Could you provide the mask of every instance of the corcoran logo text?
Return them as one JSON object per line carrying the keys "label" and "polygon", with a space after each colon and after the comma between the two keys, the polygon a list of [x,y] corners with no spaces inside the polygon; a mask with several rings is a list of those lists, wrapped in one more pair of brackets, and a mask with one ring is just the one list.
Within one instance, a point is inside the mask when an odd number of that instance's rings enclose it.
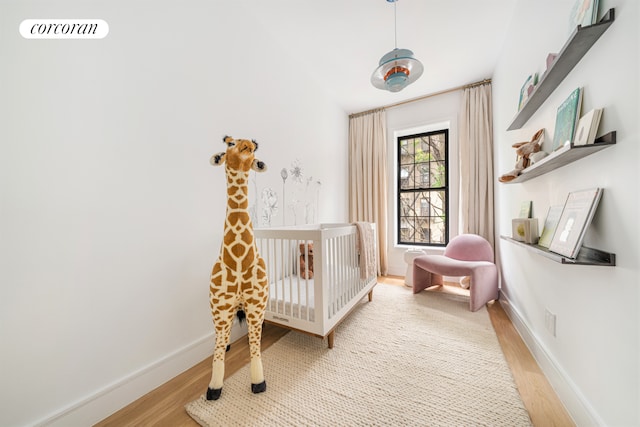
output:
{"label": "corcoran logo text", "polygon": [[102,39],[109,33],[109,25],[104,20],[98,19],[25,19],[20,25],[19,29],[20,33],[24,38],[31,39]]}

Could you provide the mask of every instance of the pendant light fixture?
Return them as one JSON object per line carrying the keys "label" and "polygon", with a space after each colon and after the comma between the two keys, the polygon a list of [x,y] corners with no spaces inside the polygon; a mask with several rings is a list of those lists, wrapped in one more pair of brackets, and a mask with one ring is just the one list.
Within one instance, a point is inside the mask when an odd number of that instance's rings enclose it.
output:
{"label": "pendant light fixture", "polygon": [[395,44],[395,48],[391,51],[382,56],[376,69],[371,76],[371,82],[374,87],[392,92],[398,92],[418,79],[423,73],[423,64],[413,56],[413,52],[408,49],[397,49],[397,21],[396,4],[398,0],[387,0],[387,2],[394,4]]}

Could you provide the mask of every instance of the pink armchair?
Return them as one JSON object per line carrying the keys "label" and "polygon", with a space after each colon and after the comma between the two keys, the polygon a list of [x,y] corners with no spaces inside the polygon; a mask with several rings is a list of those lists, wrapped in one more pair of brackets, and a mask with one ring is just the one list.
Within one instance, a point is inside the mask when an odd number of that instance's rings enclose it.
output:
{"label": "pink armchair", "polygon": [[497,299],[499,295],[497,267],[494,263],[494,256],[492,247],[483,237],[473,234],[462,234],[451,239],[446,248],[443,255],[423,255],[415,258],[413,268],[413,293],[417,293],[429,287],[443,284],[443,276],[471,276],[470,293],[470,311],[476,311],[490,301]]}

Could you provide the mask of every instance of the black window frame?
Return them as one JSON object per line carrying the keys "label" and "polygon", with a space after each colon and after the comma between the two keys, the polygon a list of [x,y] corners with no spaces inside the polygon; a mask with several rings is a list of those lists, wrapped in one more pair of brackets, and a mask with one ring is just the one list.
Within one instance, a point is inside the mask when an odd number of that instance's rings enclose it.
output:
{"label": "black window frame", "polygon": [[[397,163],[396,192],[397,190],[397,228],[396,241],[398,245],[416,246],[425,247],[445,247],[448,243],[449,239],[450,217],[449,213],[450,207],[450,174],[449,151],[449,128],[441,129],[409,135],[398,136],[396,141]],[[402,215],[402,195],[406,193],[435,192],[444,192],[445,197],[444,208],[444,242],[432,242],[430,233],[428,237],[428,242],[408,241],[402,241],[402,219],[408,217]],[[412,140],[419,138],[429,137],[438,134],[444,134],[444,167],[445,185],[438,187],[431,187],[429,183],[426,186],[418,185],[424,182],[423,176],[419,179],[414,178],[415,186],[411,189],[402,189],[402,174],[404,165],[402,162],[402,141],[407,140]],[[414,175],[418,165],[422,163],[415,163],[415,154],[414,157]],[[418,214],[413,217],[418,218]]]}

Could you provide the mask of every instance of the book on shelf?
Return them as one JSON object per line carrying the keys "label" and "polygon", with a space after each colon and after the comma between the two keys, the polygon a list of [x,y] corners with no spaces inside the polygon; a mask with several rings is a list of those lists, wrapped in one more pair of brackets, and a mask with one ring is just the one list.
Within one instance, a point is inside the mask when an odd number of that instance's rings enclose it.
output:
{"label": "book on shelf", "polygon": [[547,248],[549,248],[552,239],[556,229],[564,206],[562,205],[556,205],[549,208],[545,221],[543,225],[543,229],[540,236],[538,241],[538,245]]}
{"label": "book on shelf", "polygon": [[561,215],[549,246],[549,250],[556,253],[571,259],[577,258],[579,252],[587,229],[591,222],[596,210],[603,191],[600,187],[592,189],[571,192],[568,196],[563,208]]}
{"label": "book on shelf", "polygon": [[586,145],[593,144],[597,135],[599,125],[603,109],[593,109],[586,113],[579,121],[575,136],[574,145]]}
{"label": "book on shelf", "polygon": [[519,213],[518,218],[531,218],[532,210],[532,201],[523,201],[521,204]]}
{"label": "book on shelf", "polygon": [[581,87],[574,90],[557,109],[555,128],[551,152],[571,144],[574,138],[580,115],[583,89]]}

